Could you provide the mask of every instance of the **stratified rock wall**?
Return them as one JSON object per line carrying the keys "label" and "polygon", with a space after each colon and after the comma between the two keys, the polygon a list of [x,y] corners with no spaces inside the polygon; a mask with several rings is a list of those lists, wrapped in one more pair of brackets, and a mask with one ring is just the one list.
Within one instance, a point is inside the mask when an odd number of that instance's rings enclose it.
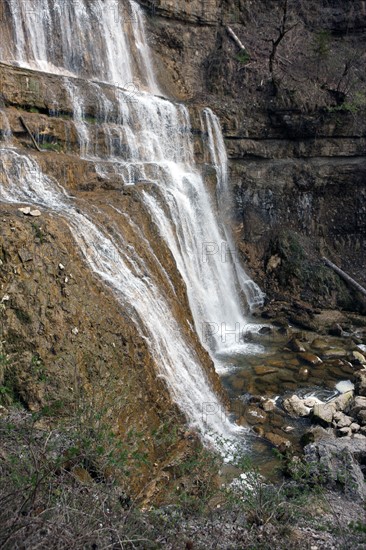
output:
{"label": "stratified rock wall", "polygon": [[[365,117],[366,101],[365,72],[366,10],[364,2],[339,0],[271,2],[266,1],[226,0],[219,2],[209,2],[206,19],[191,19],[197,3],[185,2],[178,12],[174,2],[146,2],[151,44],[155,51],[169,91],[197,106],[208,104],[220,117],[230,161],[231,183],[235,200],[236,233],[246,260],[269,294],[281,293],[284,288],[320,304],[355,307],[354,296],[342,297],[332,276],[324,272],[320,258],[328,255],[362,284],[366,281],[364,268],[366,223],[366,202]],[[311,277],[303,273],[291,280],[280,269],[269,273],[267,263],[271,256],[279,252],[280,243],[289,236],[298,243],[306,260],[298,267],[300,271],[316,269],[318,284],[308,283]],[[283,22],[286,32],[276,51],[272,71],[269,66],[273,42],[279,37],[279,28]],[[245,47],[243,52],[228,34],[228,26],[232,29]],[[212,25],[211,14],[217,12],[216,24]],[[282,256],[282,268],[286,261]]]}

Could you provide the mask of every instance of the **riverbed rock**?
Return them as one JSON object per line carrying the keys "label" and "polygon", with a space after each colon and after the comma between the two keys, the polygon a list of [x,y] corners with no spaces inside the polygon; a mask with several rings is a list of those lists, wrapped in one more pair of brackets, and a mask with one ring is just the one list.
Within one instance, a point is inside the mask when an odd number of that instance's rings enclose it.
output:
{"label": "riverbed rock", "polygon": [[311,473],[319,482],[336,486],[341,484],[345,492],[354,498],[362,500],[366,498],[366,487],[363,472],[361,466],[366,460],[366,447],[363,440],[359,439],[353,438],[323,439],[305,446],[304,452],[305,461],[309,464]]}
{"label": "riverbed rock", "polygon": [[322,360],[317,356],[313,354],[305,352],[306,353],[300,353],[298,356],[302,361],[314,366],[318,365],[322,363]]}
{"label": "riverbed rock", "polygon": [[274,446],[278,448],[281,453],[283,453],[287,451],[291,446],[291,442],[286,438],[274,433],[270,432],[271,433],[266,433],[265,436]]}
{"label": "riverbed rock", "polygon": [[277,372],[277,369],[270,366],[260,365],[254,367],[254,372],[259,376],[261,376],[274,373]]}
{"label": "riverbed rock", "polygon": [[296,395],[292,395],[291,397],[287,398],[283,401],[283,406],[286,411],[292,416],[296,417],[297,416],[303,417],[309,415],[311,408],[306,406],[305,405],[302,399],[301,399]]}
{"label": "riverbed rock", "polygon": [[309,369],[306,367],[301,367],[298,372],[298,376],[301,381],[306,381],[309,377]]}
{"label": "riverbed rock", "polygon": [[287,347],[293,351],[302,353],[306,351],[306,349],[305,348],[297,338],[293,337],[287,344]]}
{"label": "riverbed rock", "polygon": [[355,373],[355,393],[361,396],[366,396],[366,368]]}
{"label": "riverbed rock", "polygon": [[329,343],[325,340],[320,338],[315,338],[311,343],[311,347],[314,349],[319,350],[323,350],[328,348],[329,347]]}
{"label": "riverbed rock", "polygon": [[245,414],[246,418],[249,423],[254,424],[260,423],[261,424],[265,422],[267,418],[267,414],[262,410],[258,407],[254,406],[249,406]]}
{"label": "riverbed rock", "polygon": [[316,404],[313,409],[313,420],[318,423],[325,426],[329,425],[332,422],[333,416],[336,411],[336,404],[333,402],[327,403]]}

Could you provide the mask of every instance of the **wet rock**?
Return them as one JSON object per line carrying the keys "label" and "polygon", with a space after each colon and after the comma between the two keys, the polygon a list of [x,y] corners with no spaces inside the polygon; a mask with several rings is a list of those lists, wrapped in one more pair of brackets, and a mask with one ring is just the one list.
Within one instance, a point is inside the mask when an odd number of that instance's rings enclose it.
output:
{"label": "wet rock", "polygon": [[277,434],[273,433],[266,433],[265,436],[274,446],[278,448],[281,453],[283,453],[287,451],[291,446],[291,442],[287,439]]}
{"label": "wet rock", "polygon": [[325,340],[319,338],[315,338],[311,343],[311,347],[314,349],[319,350],[323,350],[328,348],[329,347],[329,343]]}
{"label": "wet rock", "polygon": [[301,367],[299,370],[298,375],[300,380],[302,381],[306,381],[309,377],[309,369],[306,367]]}
{"label": "wet rock", "polygon": [[274,373],[277,372],[277,369],[269,366],[259,365],[261,366],[255,366],[254,369],[255,373],[260,376],[261,376]]}
{"label": "wet rock", "polygon": [[327,403],[316,404],[313,409],[313,420],[324,426],[331,424],[333,416],[336,411],[336,404],[333,402]]}
{"label": "wet rock", "polygon": [[248,422],[252,424],[263,423],[267,420],[267,414],[262,410],[258,407],[254,406],[250,406],[246,411],[245,415]]}
{"label": "wet rock", "polygon": [[364,477],[361,466],[366,460],[366,447],[363,440],[358,440],[358,433],[352,438],[326,439],[307,445],[304,449],[304,456],[310,467],[310,471],[313,476],[324,483],[330,483],[336,485],[341,484],[345,492],[351,496],[362,500],[366,498],[366,486],[364,482]]}
{"label": "wet rock", "polygon": [[317,356],[313,354],[309,353],[300,353],[298,357],[304,362],[305,362],[313,366],[314,366],[318,365],[322,363],[322,360]]}
{"label": "wet rock", "polygon": [[366,396],[366,369],[359,371],[355,373],[355,393],[361,396]]}
{"label": "wet rock", "polygon": [[344,413],[338,411],[334,413],[333,418],[333,423],[337,428],[341,428],[348,427],[352,424],[353,420],[353,418],[344,414]]}
{"label": "wet rock", "polygon": [[331,348],[333,349],[329,349],[323,354],[328,358],[339,358],[346,357],[347,355],[347,351],[341,348]]}
{"label": "wet rock", "polygon": [[311,409],[305,406],[304,402],[296,395],[290,396],[292,397],[286,398],[283,402],[283,406],[286,411],[292,416],[299,416],[301,417],[309,415]]}
{"label": "wet rock", "polygon": [[264,437],[265,435],[265,431],[263,426],[261,425],[256,425],[253,427],[253,431],[259,435],[260,437]]}
{"label": "wet rock", "polygon": [[293,338],[287,343],[287,347],[293,351],[298,352],[304,352],[306,351],[305,348],[300,342],[297,338]]}
{"label": "wet rock", "polygon": [[234,377],[232,377],[229,382],[232,388],[237,391],[241,391],[245,388],[246,382],[244,378]]}

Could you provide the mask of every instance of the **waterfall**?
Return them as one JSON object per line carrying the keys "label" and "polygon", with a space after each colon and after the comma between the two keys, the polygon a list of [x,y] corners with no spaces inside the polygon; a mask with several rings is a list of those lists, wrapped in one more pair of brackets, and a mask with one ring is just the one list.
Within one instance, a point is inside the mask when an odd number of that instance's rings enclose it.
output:
{"label": "waterfall", "polygon": [[[0,162],[0,198],[3,202],[14,203],[31,203],[57,212],[67,220],[74,238],[91,269],[113,290],[122,307],[129,306],[137,326],[147,340],[156,362],[157,367],[167,383],[173,398],[185,413],[191,425],[205,435],[206,439],[214,444],[217,436],[228,438],[242,430],[229,422],[216,395],[210,386],[197,356],[185,340],[166,300],[155,284],[151,284],[149,277],[143,277],[147,270],[142,258],[134,251],[132,262],[128,254],[129,250],[121,235],[119,239],[109,237],[95,222],[77,210],[70,197],[50,178],[44,175],[35,161],[10,150],[3,150]],[[204,405],[209,405],[209,410],[205,411]]]}
{"label": "waterfall", "polygon": [[[80,147],[80,156],[95,163],[97,173],[104,173],[106,166],[121,178],[125,186],[148,182],[141,194],[143,204],[171,252],[185,285],[196,331],[203,345],[217,364],[220,353],[244,349],[239,334],[248,323],[244,311],[261,302],[263,295],[233,256],[233,240],[205,184],[203,176],[195,163],[188,109],[163,98],[156,83],[141,10],[134,1],[94,0],[5,0],[9,11],[8,33],[13,39],[0,45],[0,59],[4,62],[62,75],[60,80],[73,106],[73,116]],[[233,438],[243,431],[229,421],[208,381],[200,361],[162,289],[146,274],[149,270],[143,258],[125,242],[123,234],[111,237],[98,223],[97,217],[83,212],[52,178],[46,176],[34,160],[11,149],[6,144],[1,153],[0,198],[5,202],[32,203],[57,212],[67,220],[74,238],[91,269],[113,290],[122,307],[131,309],[134,321],[148,343],[159,373],[166,380],[172,396],[193,425],[211,442],[215,436]],[[205,110],[204,120],[212,163],[216,169],[218,193],[224,196],[228,193],[227,158],[218,120],[211,111]],[[128,219],[129,227],[148,248],[149,244],[130,216],[115,209],[120,216]],[[93,104],[95,123],[87,122],[86,111]],[[154,258],[159,270],[167,279],[167,270]],[[100,135],[105,146],[103,151],[98,149]],[[205,405],[209,405],[210,414],[203,414]],[[228,334],[222,335],[223,325]]]}

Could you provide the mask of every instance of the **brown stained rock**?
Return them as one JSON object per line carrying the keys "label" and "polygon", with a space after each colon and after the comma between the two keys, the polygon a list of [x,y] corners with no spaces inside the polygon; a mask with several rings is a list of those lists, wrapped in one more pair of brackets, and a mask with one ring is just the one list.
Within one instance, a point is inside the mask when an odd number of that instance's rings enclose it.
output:
{"label": "brown stained rock", "polygon": [[277,369],[269,366],[261,365],[259,366],[255,366],[254,368],[255,374],[261,376],[269,374],[276,373],[277,371]]}
{"label": "brown stained rock", "polygon": [[287,451],[291,446],[291,442],[286,438],[274,433],[270,433],[266,432],[265,436],[273,445],[279,449],[279,451],[283,453]]}
{"label": "brown stained rock", "polygon": [[316,355],[309,353],[300,353],[298,356],[300,360],[313,366],[316,366],[321,364],[322,362],[322,360]]}

